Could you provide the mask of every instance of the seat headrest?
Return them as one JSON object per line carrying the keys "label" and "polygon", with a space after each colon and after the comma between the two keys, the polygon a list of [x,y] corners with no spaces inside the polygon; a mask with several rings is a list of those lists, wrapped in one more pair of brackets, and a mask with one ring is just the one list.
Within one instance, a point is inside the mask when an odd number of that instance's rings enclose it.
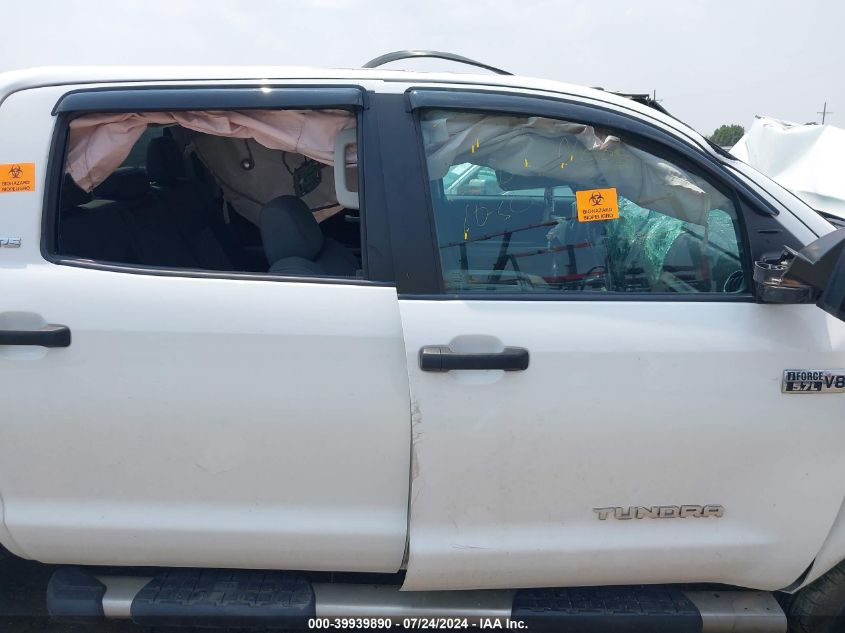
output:
{"label": "seat headrest", "polygon": [[108,178],[95,188],[93,192],[96,197],[114,201],[126,200],[141,197],[149,191],[149,180],[144,169],[137,167],[122,167],[113,172]]}
{"label": "seat headrest", "polygon": [[69,174],[66,174],[63,181],[61,191],[61,208],[67,208],[79,206],[91,201],[92,195],[81,188],[73,179]]}
{"label": "seat headrest", "polygon": [[175,184],[185,178],[186,174],[185,165],[182,154],[173,138],[162,136],[151,139],[147,147],[146,162],[146,168],[148,177],[151,182],[164,186]]}
{"label": "seat headrest", "polygon": [[259,220],[262,240],[268,262],[273,263],[285,258],[298,257],[313,261],[323,248],[324,240],[322,232],[313,214],[304,202],[295,196],[286,195],[275,198],[262,207]]}

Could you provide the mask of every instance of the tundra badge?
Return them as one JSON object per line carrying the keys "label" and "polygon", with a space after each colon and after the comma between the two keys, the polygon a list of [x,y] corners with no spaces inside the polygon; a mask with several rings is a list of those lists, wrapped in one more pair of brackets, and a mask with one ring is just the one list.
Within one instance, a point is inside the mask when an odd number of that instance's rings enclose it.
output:
{"label": "tundra badge", "polygon": [[619,520],[642,519],[646,518],[655,519],[702,518],[721,518],[724,514],[724,507],[720,505],[681,505],[679,506],[637,506],[593,508],[599,520],[605,521],[610,517]]}
{"label": "tundra badge", "polygon": [[834,370],[785,370],[783,374],[782,393],[788,394],[813,393],[845,393],[845,370],[841,369]]}

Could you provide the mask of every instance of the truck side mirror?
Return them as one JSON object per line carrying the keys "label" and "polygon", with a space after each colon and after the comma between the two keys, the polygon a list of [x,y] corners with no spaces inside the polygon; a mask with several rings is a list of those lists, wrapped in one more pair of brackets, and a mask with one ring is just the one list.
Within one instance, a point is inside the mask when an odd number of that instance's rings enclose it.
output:
{"label": "truck side mirror", "polygon": [[841,320],[845,321],[845,227],[824,235],[799,251],[787,248],[781,261],[776,264],[757,264],[755,271],[755,280],[760,297],[764,300],[785,303],[815,301],[816,305]]}

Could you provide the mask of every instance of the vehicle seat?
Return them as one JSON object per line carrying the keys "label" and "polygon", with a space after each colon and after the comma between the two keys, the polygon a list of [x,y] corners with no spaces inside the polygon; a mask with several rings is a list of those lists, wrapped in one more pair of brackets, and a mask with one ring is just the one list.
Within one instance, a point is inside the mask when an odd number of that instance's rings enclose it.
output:
{"label": "vehicle seat", "polygon": [[230,270],[242,268],[236,245],[222,226],[222,212],[211,194],[199,183],[186,177],[185,161],[176,143],[171,137],[163,136],[151,139],[147,147],[146,168],[148,179],[152,183],[151,192],[172,214],[171,221],[177,226],[199,267],[212,270]]}
{"label": "vehicle seat", "polygon": [[261,210],[259,220],[262,240],[267,258],[271,264],[269,272],[281,274],[355,277],[359,267],[357,259],[353,253],[336,241],[324,236],[313,214],[305,203],[295,196],[285,195],[271,200]]}
{"label": "vehicle seat", "polygon": [[173,212],[168,208],[164,207],[151,190],[148,178],[144,169],[133,167],[121,167],[114,172],[102,183],[94,189],[95,198],[114,201],[125,219],[132,247],[137,254],[140,264],[166,267],[195,268],[199,266],[176,224]]}
{"label": "vehicle seat", "polygon": [[61,204],[58,237],[58,253],[62,255],[109,262],[137,263],[137,256],[131,246],[126,223],[122,213],[122,207],[117,203],[104,200],[94,200],[91,194],[81,189],[70,176],[66,174],[61,190]]}

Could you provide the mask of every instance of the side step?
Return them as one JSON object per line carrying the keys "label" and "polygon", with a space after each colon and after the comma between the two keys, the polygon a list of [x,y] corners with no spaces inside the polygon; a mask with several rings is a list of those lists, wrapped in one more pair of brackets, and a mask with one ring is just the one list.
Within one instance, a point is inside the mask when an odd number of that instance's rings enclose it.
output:
{"label": "side step", "polygon": [[152,577],[95,576],[80,568],[59,568],[47,584],[47,610],[55,620],[88,621],[104,618],[125,618],[144,626],[173,626],[278,627],[307,628],[308,619],[315,617],[315,596],[310,582],[304,577],[293,573],[232,570],[172,569]]}
{"label": "side step", "polygon": [[600,587],[522,590],[517,592],[513,607],[512,618],[526,622],[530,631],[560,631],[562,622],[566,621],[566,631],[590,633],[609,630],[609,622],[618,630],[629,632],[716,633],[763,633],[786,632],[787,620],[779,604],[770,593],[744,590],[710,591],[686,591],[670,586],[647,585],[626,587]]}
{"label": "side step", "polygon": [[[57,620],[90,621],[105,618],[130,619],[140,625],[266,628],[325,628],[336,618],[386,619],[398,626],[437,628],[432,618],[466,618],[469,627],[596,633],[619,629],[631,633],[658,633],[663,630],[681,633],[785,633],[786,617],[771,593],[744,590],[690,591],[671,586],[653,586],[423,592],[403,592],[395,585],[312,583],[304,576],[296,573],[231,570],[172,569],[153,577],[127,576],[96,576],[86,569],[67,567],[56,570],[47,588],[48,613]],[[313,618],[323,618],[323,623],[314,623]]]}

